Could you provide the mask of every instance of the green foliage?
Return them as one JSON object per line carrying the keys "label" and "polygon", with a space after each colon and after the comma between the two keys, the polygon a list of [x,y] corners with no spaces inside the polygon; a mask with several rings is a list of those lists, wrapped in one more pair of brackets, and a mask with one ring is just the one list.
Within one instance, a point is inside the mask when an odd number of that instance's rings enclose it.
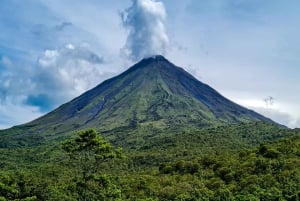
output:
{"label": "green foliage", "polygon": [[78,137],[74,139],[64,142],[62,146],[63,150],[67,152],[71,160],[76,161],[74,162],[80,164],[80,168],[83,173],[91,172],[89,173],[95,173],[102,163],[110,159],[115,158],[121,154],[121,150],[113,150],[112,146],[109,142],[105,141],[103,137],[97,134],[97,131],[93,129],[82,131],[78,132]]}
{"label": "green foliage", "polygon": [[29,182],[24,180],[26,180],[23,175],[19,174],[11,176],[9,174],[3,173],[0,172],[0,200],[3,201],[9,200],[22,201],[34,201],[38,200],[36,195],[30,190],[32,190],[32,186],[30,186]]}
{"label": "green foliage", "polygon": [[[273,200],[287,201],[300,200],[300,133],[296,130],[288,130],[262,124],[256,124],[257,131],[248,124],[234,126],[210,128],[205,130],[188,132],[168,138],[166,134],[153,141],[145,139],[148,144],[148,148],[132,149],[125,147],[124,151],[127,157],[122,157],[122,152],[114,147],[94,130],[81,131],[74,137],[66,141],[60,146],[44,145],[33,148],[0,149],[0,200],[63,200],[67,201],[82,200],[112,200],[169,201],[185,200],[192,201],[214,201],[221,200],[244,201]],[[262,140],[256,147],[246,146],[242,143],[237,147],[238,141],[234,145],[220,137],[241,136],[247,137],[249,132],[261,139],[267,139],[267,135],[289,136],[272,143]],[[126,160],[114,160],[117,158],[123,158]],[[156,141],[157,145],[149,146]],[[165,139],[164,144],[160,139]]]}
{"label": "green foliage", "polygon": [[169,163],[160,165],[159,169],[160,173],[165,174],[177,173],[182,174],[187,174],[187,173],[191,174],[195,174],[195,173],[199,172],[200,167],[199,163],[195,162],[188,162],[180,160],[174,163]]}
{"label": "green foliage", "polygon": [[[121,156],[122,153],[120,149],[114,150],[112,145],[108,142],[93,129],[78,132],[78,137],[68,141],[64,142],[62,146],[63,150],[67,152],[71,160],[71,164],[76,166],[78,170],[74,178],[76,182],[76,190],[78,193],[80,199],[85,201],[90,200],[110,200],[106,197],[118,198],[120,195],[119,191],[115,186],[109,185],[110,181],[108,177],[98,175],[102,164],[107,161]],[[98,190],[99,186],[101,190]],[[104,191],[101,189],[105,189]]]}

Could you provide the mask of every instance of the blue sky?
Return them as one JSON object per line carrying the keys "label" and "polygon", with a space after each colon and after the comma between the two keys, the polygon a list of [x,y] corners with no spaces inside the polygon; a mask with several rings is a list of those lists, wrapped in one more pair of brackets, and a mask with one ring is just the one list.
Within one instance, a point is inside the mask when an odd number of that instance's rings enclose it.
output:
{"label": "blue sky", "polygon": [[172,62],[184,68],[200,80],[210,85],[225,96],[238,103],[272,118],[277,121],[290,127],[300,127],[300,56],[300,1],[296,0],[285,1],[281,0],[184,0],[180,1],[168,0],[157,1],[151,0],[88,0],[84,1],[68,0],[0,0],[0,128],[5,128],[30,121],[46,113],[95,86],[104,80],[118,74],[143,57],[153,54],[163,54]]}

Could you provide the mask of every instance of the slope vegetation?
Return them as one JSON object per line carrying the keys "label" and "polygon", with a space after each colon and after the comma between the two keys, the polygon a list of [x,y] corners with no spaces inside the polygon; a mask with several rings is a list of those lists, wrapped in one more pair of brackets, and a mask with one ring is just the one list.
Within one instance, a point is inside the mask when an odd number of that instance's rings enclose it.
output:
{"label": "slope vegetation", "polygon": [[[96,87],[40,118],[31,122],[8,130],[0,131],[0,143],[3,147],[7,144],[29,145],[60,141],[69,136],[71,131],[87,128],[95,128],[105,135],[111,135],[114,131],[126,130],[126,133],[138,133],[142,139],[145,135],[153,135],[159,133],[164,133],[168,130],[185,131],[206,128],[213,126],[226,125],[241,123],[262,122],[274,123],[270,119],[266,118],[259,114],[238,105],[225,98],[216,91],[207,85],[199,81],[187,72],[171,63],[162,56],[154,56],[143,60],[136,64],[120,75],[105,81]],[[123,141],[136,136],[132,136],[124,134]]]}

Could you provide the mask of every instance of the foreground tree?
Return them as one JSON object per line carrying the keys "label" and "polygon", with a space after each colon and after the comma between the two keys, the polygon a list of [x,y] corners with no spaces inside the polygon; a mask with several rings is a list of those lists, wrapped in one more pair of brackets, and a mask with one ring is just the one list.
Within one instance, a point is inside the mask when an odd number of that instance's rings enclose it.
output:
{"label": "foreground tree", "polygon": [[112,145],[108,142],[93,129],[87,130],[78,132],[78,137],[67,141],[63,143],[62,147],[68,154],[71,160],[73,166],[75,166],[78,171],[78,174],[76,174],[77,186],[80,199],[85,201],[90,200],[94,200],[90,194],[89,196],[90,191],[89,186],[94,186],[95,182],[95,178],[97,178],[97,174],[101,173],[100,169],[102,164],[107,161],[116,158],[122,157],[122,153],[121,149],[114,149]]}

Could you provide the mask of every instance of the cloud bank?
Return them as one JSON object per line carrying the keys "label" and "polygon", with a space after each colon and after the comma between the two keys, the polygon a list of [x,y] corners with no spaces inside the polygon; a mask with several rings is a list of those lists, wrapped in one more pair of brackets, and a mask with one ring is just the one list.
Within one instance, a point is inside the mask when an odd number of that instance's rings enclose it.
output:
{"label": "cloud bank", "polygon": [[[11,108],[18,110],[23,107],[28,109],[29,112],[34,110],[34,113],[43,113],[55,108],[62,103],[75,97],[98,84],[102,80],[110,76],[103,68],[103,58],[87,48],[70,44],[68,44],[63,47],[56,49],[47,49],[39,56],[35,65],[31,65],[21,66],[12,62],[6,57],[0,57],[0,65],[2,71],[0,75],[0,104],[1,110],[0,119],[2,119],[9,114],[9,110],[4,110],[3,107]],[[11,100],[16,100],[13,104]]]}
{"label": "cloud bank", "polygon": [[[47,97],[52,100],[53,103],[60,103],[61,101],[65,101],[78,95],[88,89],[96,85],[103,74],[101,66],[103,62],[103,58],[83,47],[76,47],[72,44],[69,44],[59,49],[47,49],[38,59],[37,63],[39,71],[35,73],[33,81],[40,84],[35,86],[36,90],[43,93],[30,97],[29,102],[27,103],[47,102]],[[36,99],[42,99],[41,101],[37,101]],[[54,93],[56,97],[52,97]]]}
{"label": "cloud bank", "polygon": [[163,3],[159,1],[151,0],[132,0],[132,6],[127,9],[123,12],[121,14],[123,25],[128,31],[129,34],[127,38],[126,43],[122,50],[122,52],[132,60],[135,61],[145,57],[157,54],[165,54],[169,43],[169,39],[167,34],[165,25],[166,11]]}
{"label": "cloud bank", "polygon": [[[299,107],[296,105],[292,105],[292,102],[285,100],[280,100],[280,101],[275,98],[271,96],[266,97],[268,98],[263,99],[259,99],[255,98],[251,99],[246,98],[246,99],[233,98],[237,103],[244,106],[245,107],[255,111],[269,118],[278,123],[286,126],[290,128],[294,128],[299,127],[300,119],[300,117],[298,113],[293,111],[298,111]],[[255,96],[249,94],[248,97],[252,96],[253,97]],[[291,107],[287,107],[287,105],[291,105]]]}
{"label": "cloud bank", "polygon": [[283,112],[278,109],[262,107],[248,107],[251,109],[265,116],[270,118],[274,121],[278,123],[286,126],[290,128],[295,128],[299,125],[300,121],[300,118],[296,116],[294,116],[286,112]]}

